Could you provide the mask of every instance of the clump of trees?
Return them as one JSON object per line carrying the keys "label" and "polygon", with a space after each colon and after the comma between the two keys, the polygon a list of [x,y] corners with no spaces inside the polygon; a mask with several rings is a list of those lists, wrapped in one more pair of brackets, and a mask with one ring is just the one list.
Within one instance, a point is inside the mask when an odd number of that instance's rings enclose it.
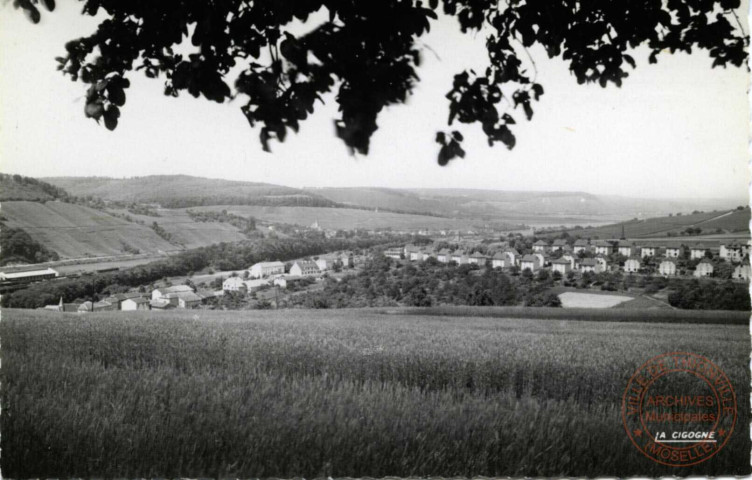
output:
{"label": "clump of trees", "polygon": [[692,280],[677,285],[675,290],[668,295],[668,300],[671,305],[678,308],[687,309],[716,310],[729,310],[750,311],[750,298],[747,284],[734,283],[730,281],[722,282]]}
{"label": "clump of trees", "polygon": [[57,253],[49,250],[44,246],[32,238],[28,233],[21,229],[13,228],[0,224],[0,265],[6,265],[12,263],[39,263],[60,260]]}

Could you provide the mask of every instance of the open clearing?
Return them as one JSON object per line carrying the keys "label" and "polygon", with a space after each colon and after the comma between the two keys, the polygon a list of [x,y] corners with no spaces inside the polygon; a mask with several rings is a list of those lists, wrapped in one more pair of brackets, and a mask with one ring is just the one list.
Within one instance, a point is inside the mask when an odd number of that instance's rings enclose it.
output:
{"label": "open clearing", "polygon": [[[0,327],[3,344],[1,440],[3,475],[11,478],[74,477],[165,478],[427,476],[672,476],[678,470],[653,463],[635,450],[622,428],[619,405],[628,379],[638,366],[655,355],[679,349],[707,356],[728,375],[739,399],[748,398],[750,340],[747,325],[613,322],[440,316],[427,316],[414,309],[411,314],[383,314],[373,310],[294,310],[227,312],[115,312],[82,315],[5,309]],[[681,475],[744,475],[750,472],[749,414],[742,401],[733,435],[723,450],[704,464],[682,470]],[[627,315],[635,310],[590,310],[599,314]],[[570,315],[577,311],[554,309]]]}
{"label": "open clearing", "polygon": [[630,296],[596,294],[590,293],[565,292],[558,295],[564,308],[611,308],[621,303],[629,301],[634,298]]}

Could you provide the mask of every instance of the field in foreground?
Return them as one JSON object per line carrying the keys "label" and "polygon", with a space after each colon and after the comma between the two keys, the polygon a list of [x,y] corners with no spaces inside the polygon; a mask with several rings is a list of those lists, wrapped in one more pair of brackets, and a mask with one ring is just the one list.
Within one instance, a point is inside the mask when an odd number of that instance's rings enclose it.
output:
{"label": "field in foreground", "polygon": [[[495,318],[382,314],[376,311],[152,312],[74,315],[4,309],[0,330],[2,341],[2,470],[5,477],[169,477],[472,476],[625,476],[629,475],[749,474],[749,335],[747,326]],[[729,375],[739,400],[739,416],[732,439],[713,459],[690,469],[663,468],[642,456],[629,441],[620,422],[620,401],[628,379],[636,368],[653,355],[679,350],[705,355]]]}

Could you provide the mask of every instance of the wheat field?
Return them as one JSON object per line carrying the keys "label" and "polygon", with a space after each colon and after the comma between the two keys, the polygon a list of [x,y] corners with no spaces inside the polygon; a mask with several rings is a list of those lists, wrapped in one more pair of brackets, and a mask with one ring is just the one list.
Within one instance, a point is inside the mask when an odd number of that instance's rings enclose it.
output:
{"label": "wheat field", "polygon": [[[749,474],[748,385],[749,334],[746,326],[468,317],[385,314],[371,311],[122,312],[81,315],[4,309],[0,326],[2,345],[1,467],[4,477],[219,477],[549,476]],[[740,399],[738,424],[730,443],[717,456],[695,467],[679,469],[660,466],[643,457],[628,440],[621,423],[620,401],[630,375],[648,358],[677,349],[705,355],[728,374]]]}

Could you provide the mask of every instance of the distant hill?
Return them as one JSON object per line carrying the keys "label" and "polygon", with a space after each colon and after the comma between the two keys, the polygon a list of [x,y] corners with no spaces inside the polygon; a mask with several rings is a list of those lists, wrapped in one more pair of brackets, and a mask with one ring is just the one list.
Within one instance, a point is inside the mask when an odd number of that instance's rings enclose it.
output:
{"label": "distant hill", "polygon": [[151,203],[158,204],[165,208],[178,208],[215,205],[317,206],[324,207],[334,206],[334,202],[315,194],[294,188],[262,183],[203,178],[184,175],[161,175],[121,179],[102,177],[50,177],[43,180],[64,189],[73,195],[81,197],[91,196],[111,201],[129,203]]}
{"label": "distant hill", "polygon": [[[619,238],[623,233],[628,238],[661,238],[675,236],[679,237],[690,228],[697,234],[707,235],[736,233],[745,236],[749,236],[750,209],[748,208],[720,210],[708,212],[699,212],[686,215],[676,215],[642,219],[635,219],[623,222],[591,228],[565,230],[572,235],[577,235],[584,238]],[[550,234],[557,234],[562,232],[560,231]]]}
{"label": "distant hill", "polygon": [[354,206],[459,217],[472,216],[478,218],[526,219],[529,223],[535,223],[535,219],[545,217],[545,222],[556,216],[583,217],[584,225],[591,221],[613,221],[621,218],[661,216],[674,212],[687,212],[698,209],[731,208],[732,202],[720,200],[696,200],[692,199],[660,200],[598,195],[581,192],[502,191],[467,189],[400,189],[365,187],[348,188],[310,188],[306,191],[320,195],[338,203]]}
{"label": "distant hill", "polygon": [[27,201],[45,201],[59,199],[65,199],[70,195],[62,188],[34,178],[18,175],[4,174],[0,173],[0,201],[24,200]]}

